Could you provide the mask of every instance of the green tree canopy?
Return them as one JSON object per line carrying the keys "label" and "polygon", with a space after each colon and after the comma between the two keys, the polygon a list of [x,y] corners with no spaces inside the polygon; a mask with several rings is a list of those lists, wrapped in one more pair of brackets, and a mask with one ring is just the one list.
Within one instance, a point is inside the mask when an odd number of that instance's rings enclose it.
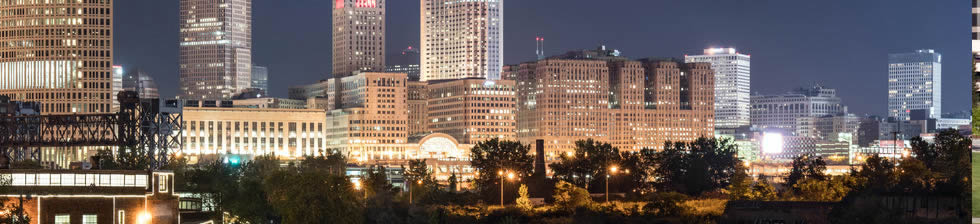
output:
{"label": "green tree canopy", "polygon": [[[496,201],[499,196],[499,186],[502,176],[497,173],[501,171],[513,172],[516,177],[526,177],[530,175],[532,171],[533,157],[529,154],[530,150],[530,145],[524,145],[515,141],[502,140],[496,138],[477,143],[471,148],[471,164],[479,173],[475,180],[476,188],[485,200],[490,201]],[[511,194],[515,193],[516,189],[512,187]]]}

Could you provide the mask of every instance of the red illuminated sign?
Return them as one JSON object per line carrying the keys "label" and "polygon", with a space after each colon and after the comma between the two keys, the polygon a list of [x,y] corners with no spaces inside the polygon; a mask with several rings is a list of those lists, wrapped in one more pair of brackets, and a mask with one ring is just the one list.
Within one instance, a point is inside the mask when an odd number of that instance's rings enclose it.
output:
{"label": "red illuminated sign", "polygon": [[335,3],[335,5],[336,9],[340,9],[344,8],[344,0],[336,0]]}
{"label": "red illuminated sign", "polygon": [[377,1],[375,0],[356,0],[355,5],[356,7],[363,8],[373,8],[377,6]]}

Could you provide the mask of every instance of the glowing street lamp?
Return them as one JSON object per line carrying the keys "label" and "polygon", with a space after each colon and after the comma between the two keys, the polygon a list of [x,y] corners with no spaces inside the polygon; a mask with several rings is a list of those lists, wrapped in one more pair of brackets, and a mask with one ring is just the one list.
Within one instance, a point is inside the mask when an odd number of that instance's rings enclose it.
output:
{"label": "glowing street lamp", "polygon": [[[500,204],[503,208],[504,204],[503,197],[504,183],[505,179],[504,178],[504,173],[506,173],[502,170],[498,171],[498,176],[500,176]],[[516,175],[512,172],[508,171],[506,177],[508,178],[506,179],[513,180],[515,176]]]}
{"label": "glowing street lamp", "polygon": [[[410,187],[409,185],[410,200],[410,204],[412,204],[413,200],[413,194],[412,196],[413,188],[415,188],[411,186],[412,184],[412,182],[409,182]],[[423,180],[419,180],[415,183],[418,183],[421,187],[422,181]]]}
{"label": "glowing street lamp", "polygon": [[151,223],[152,219],[151,215],[147,212],[145,210],[144,212],[140,214],[137,218],[137,223],[140,224],[147,224]]}
{"label": "glowing street lamp", "polygon": [[613,167],[609,168],[610,172],[610,174],[607,174],[606,177],[605,185],[606,195],[605,194],[606,203],[610,202],[609,201],[609,179],[611,175],[616,173],[618,169],[618,167],[616,166],[611,166]]}
{"label": "glowing street lamp", "polygon": [[[354,180],[353,182],[355,189],[355,190],[360,191],[362,190],[362,186],[360,180]],[[366,201],[367,197],[367,193],[366,189],[363,189],[364,198]]]}

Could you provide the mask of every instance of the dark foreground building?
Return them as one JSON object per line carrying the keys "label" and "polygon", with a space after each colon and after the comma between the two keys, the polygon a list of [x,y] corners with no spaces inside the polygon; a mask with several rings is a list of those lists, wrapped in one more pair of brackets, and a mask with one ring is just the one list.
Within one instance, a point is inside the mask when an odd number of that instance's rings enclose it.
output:
{"label": "dark foreground building", "polygon": [[0,195],[7,203],[20,204],[22,199],[24,209],[32,224],[41,223],[103,223],[107,224],[140,223],[179,223],[178,198],[173,193],[173,173],[168,171],[156,171],[151,173],[138,170],[0,170],[0,176],[11,181],[9,186],[4,188]]}

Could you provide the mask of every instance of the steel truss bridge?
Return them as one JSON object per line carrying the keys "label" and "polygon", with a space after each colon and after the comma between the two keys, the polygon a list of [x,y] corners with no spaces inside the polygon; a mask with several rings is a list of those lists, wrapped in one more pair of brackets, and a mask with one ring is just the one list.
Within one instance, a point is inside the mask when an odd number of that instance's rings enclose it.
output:
{"label": "steel truss bridge", "polygon": [[168,100],[161,104],[159,99],[139,99],[137,92],[125,91],[119,93],[120,109],[119,113],[51,115],[43,115],[35,113],[21,114],[15,111],[20,104],[0,98],[0,107],[7,106],[7,111],[0,110],[0,168],[7,168],[10,161],[20,161],[27,160],[42,161],[42,149],[49,148],[83,146],[111,146],[124,147],[135,150],[144,150],[151,163],[151,168],[156,169],[168,163],[170,156],[170,150],[179,150],[182,146],[182,113],[182,106],[178,100]]}

